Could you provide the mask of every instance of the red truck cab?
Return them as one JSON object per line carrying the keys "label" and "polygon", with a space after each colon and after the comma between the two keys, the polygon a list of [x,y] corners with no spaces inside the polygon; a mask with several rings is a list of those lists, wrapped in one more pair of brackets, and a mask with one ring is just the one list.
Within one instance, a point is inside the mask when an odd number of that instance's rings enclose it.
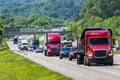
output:
{"label": "red truck cab", "polygon": [[53,56],[54,55],[59,56],[59,55],[60,51],[59,53],[60,46],[60,42],[61,44],[60,39],[61,41],[60,37],[60,33],[46,33],[45,36],[44,40],[45,44],[44,43],[45,56]]}
{"label": "red truck cab", "polygon": [[110,29],[98,28],[88,28],[84,29],[81,35],[78,40],[78,48],[79,52],[77,56],[77,62],[78,64],[83,63],[85,65],[86,65],[90,66],[92,62],[93,63],[102,64],[109,65],[113,65],[113,54],[112,45],[113,47],[112,31]]}

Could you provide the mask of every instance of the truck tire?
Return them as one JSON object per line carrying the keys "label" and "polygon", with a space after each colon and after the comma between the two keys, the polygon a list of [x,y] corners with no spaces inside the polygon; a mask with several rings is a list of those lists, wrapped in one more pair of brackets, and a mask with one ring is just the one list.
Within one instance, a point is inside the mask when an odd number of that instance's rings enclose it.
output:
{"label": "truck tire", "polygon": [[47,56],[47,52],[46,49],[44,55]]}
{"label": "truck tire", "polygon": [[69,61],[72,61],[72,58],[69,57]]}
{"label": "truck tire", "polygon": [[86,60],[87,66],[91,66],[91,63],[87,57],[86,56]]}
{"label": "truck tire", "polygon": [[87,66],[86,56],[84,56],[84,65]]}
{"label": "truck tire", "polygon": [[112,66],[113,66],[114,60],[112,56],[112,60],[109,65]]}
{"label": "truck tire", "polygon": [[113,66],[113,62],[112,62],[108,65]]}
{"label": "truck tire", "polygon": [[84,56],[83,56],[79,54],[77,54],[77,64],[83,64],[84,62]]}
{"label": "truck tire", "polygon": [[61,54],[59,58],[60,59],[62,59],[63,58]]}
{"label": "truck tire", "polygon": [[80,55],[77,54],[77,64],[80,64]]}

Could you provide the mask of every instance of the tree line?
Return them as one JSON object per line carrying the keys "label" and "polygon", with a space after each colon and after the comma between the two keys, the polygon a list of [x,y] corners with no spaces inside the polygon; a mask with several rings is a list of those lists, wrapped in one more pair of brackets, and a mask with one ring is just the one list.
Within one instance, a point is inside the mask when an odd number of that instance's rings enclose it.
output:
{"label": "tree line", "polygon": [[62,19],[51,18],[46,16],[42,16],[38,14],[34,14],[28,17],[24,17],[16,16],[12,14],[1,14],[0,16],[0,20],[3,26],[6,27],[15,27],[13,28],[20,27],[34,27],[40,29],[50,29],[59,27],[63,27],[64,25],[62,24],[68,22]]}

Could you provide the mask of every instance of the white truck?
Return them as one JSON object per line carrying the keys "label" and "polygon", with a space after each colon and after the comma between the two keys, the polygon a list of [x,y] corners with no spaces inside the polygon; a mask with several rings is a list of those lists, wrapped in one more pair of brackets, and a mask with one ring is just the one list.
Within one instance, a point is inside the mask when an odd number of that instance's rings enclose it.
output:
{"label": "white truck", "polygon": [[26,40],[21,40],[21,42],[18,46],[19,49],[22,50],[28,50],[28,41]]}

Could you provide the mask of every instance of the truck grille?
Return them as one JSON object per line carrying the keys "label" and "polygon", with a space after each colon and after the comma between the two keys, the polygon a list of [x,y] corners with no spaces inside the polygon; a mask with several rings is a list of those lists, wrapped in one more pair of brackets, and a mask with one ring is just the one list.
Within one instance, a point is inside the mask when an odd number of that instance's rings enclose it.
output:
{"label": "truck grille", "polygon": [[51,53],[58,53],[58,48],[52,48],[51,51]]}
{"label": "truck grille", "polygon": [[107,50],[95,50],[94,52],[95,58],[105,58],[107,55]]}

